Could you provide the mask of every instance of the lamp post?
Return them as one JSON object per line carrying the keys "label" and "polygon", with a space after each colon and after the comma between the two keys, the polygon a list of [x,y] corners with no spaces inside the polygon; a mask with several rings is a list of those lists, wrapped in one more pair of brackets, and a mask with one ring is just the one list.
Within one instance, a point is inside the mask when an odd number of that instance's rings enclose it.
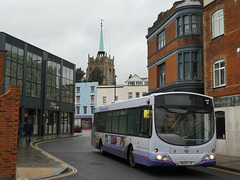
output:
{"label": "lamp post", "polygon": [[115,74],[115,78],[114,89],[114,101],[116,101],[116,78],[117,76]]}

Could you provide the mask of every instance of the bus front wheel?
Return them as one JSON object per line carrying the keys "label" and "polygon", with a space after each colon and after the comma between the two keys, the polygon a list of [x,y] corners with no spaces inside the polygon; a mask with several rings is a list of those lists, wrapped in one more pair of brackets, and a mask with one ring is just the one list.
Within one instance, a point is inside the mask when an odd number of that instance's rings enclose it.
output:
{"label": "bus front wheel", "polygon": [[136,167],[136,163],[134,161],[134,150],[132,146],[132,144],[129,148],[128,155],[128,160],[131,167],[135,168]]}

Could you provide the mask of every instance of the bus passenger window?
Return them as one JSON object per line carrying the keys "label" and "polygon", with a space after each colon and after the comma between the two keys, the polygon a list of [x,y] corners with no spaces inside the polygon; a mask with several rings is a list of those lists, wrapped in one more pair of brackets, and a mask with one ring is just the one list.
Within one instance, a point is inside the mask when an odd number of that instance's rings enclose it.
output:
{"label": "bus passenger window", "polygon": [[134,109],[129,109],[128,112],[127,130],[127,134],[133,135],[137,135],[138,131],[136,130],[138,130],[139,120],[139,109],[137,108],[132,108]]}
{"label": "bus passenger window", "polygon": [[107,132],[111,132],[112,122],[112,112],[108,112],[107,114],[106,121],[106,129],[105,127],[106,131]]}

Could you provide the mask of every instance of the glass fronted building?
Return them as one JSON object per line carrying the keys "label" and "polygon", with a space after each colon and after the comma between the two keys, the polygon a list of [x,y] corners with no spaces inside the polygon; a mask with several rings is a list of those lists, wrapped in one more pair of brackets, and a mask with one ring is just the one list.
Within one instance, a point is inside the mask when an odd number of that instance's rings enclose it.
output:
{"label": "glass fronted building", "polygon": [[74,96],[75,90],[74,86],[75,82],[75,64],[72,63],[32,45],[3,32],[0,32],[0,49],[5,51],[3,66],[2,74],[0,76],[3,76],[2,87],[2,94],[8,91],[10,85],[20,85],[21,89],[20,94],[20,105],[19,122],[22,128],[25,121],[30,119],[34,126],[34,136],[40,136],[51,135],[69,133],[73,133],[74,123]]}

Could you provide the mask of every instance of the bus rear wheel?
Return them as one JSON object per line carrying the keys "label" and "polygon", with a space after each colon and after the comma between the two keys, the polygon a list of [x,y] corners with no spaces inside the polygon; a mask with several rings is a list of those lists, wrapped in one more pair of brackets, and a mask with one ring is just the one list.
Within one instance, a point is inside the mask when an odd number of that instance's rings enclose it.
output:
{"label": "bus rear wheel", "polygon": [[100,154],[103,155],[104,155],[103,144],[102,146],[102,141],[100,141],[99,144]]}
{"label": "bus rear wheel", "polygon": [[128,160],[131,167],[135,168],[137,164],[135,163],[134,158],[134,150],[132,146],[129,147],[128,156]]}

